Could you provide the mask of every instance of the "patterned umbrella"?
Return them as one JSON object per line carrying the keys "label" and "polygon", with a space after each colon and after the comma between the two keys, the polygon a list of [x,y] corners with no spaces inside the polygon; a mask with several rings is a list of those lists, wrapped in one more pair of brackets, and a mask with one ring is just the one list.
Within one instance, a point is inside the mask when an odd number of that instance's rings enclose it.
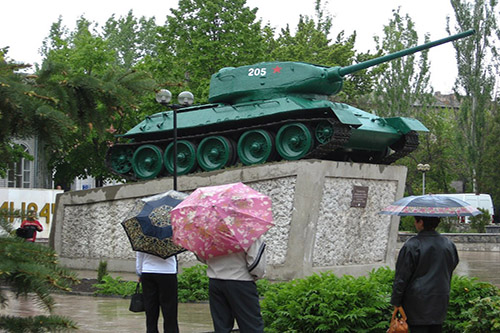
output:
{"label": "patterned umbrella", "polygon": [[242,183],[198,188],[181,203],[172,210],[171,215],[173,231],[173,241],[178,244],[193,252],[200,258],[207,259],[217,256],[244,251],[247,251],[253,242],[273,226],[272,211],[271,207],[272,203],[269,197],[256,191]]}
{"label": "patterned umbrella", "polygon": [[404,216],[419,216],[438,217],[475,216],[481,214],[479,210],[472,206],[468,203],[459,199],[442,195],[431,195],[411,196],[405,197],[397,201],[386,207],[383,211],[379,212],[381,214]]}
{"label": "patterned umbrella", "polygon": [[177,254],[186,250],[172,242],[172,228],[170,219],[170,215],[172,208],[178,205],[188,195],[183,193],[174,191],[168,191],[168,192],[145,198],[140,199],[127,218],[121,223],[125,230],[134,251],[139,251],[155,255],[164,259],[173,255]]}

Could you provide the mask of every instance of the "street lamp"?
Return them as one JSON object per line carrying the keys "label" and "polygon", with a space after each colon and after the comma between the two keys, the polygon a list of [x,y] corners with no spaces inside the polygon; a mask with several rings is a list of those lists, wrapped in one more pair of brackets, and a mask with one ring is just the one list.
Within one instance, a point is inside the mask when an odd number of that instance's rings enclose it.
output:
{"label": "street lamp", "polygon": [[192,105],[194,101],[194,95],[188,91],[184,91],[179,94],[178,97],[179,104],[169,104],[172,98],[172,95],[170,91],[165,89],[161,89],[156,95],[156,101],[160,104],[171,108],[173,112],[173,189],[177,191],[177,113],[178,109],[184,107]]}
{"label": "street lamp", "polygon": [[425,173],[430,170],[430,165],[428,164],[423,164],[419,163],[417,166],[417,170],[421,172],[422,172],[422,195],[426,194],[425,193]]}

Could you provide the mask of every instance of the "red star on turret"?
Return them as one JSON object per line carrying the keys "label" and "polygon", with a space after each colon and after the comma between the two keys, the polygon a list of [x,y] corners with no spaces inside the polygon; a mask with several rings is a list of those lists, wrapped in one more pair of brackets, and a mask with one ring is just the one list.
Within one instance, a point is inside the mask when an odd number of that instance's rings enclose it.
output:
{"label": "red star on turret", "polygon": [[277,66],[273,69],[273,73],[281,73],[281,71],[282,67]]}

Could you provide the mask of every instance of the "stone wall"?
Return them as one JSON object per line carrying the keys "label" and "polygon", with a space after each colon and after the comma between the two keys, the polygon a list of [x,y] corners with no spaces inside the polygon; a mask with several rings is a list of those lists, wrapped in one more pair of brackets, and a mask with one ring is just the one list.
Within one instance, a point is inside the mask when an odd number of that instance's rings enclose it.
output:
{"label": "stone wall", "polygon": [[[455,243],[457,250],[462,251],[476,251],[480,252],[485,251],[500,251],[500,233],[443,233],[443,235],[451,239]],[[416,234],[410,233],[400,233],[398,237],[398,248],[400,248],[405,241]]]}
{"label": "stone wall", "polygon": [[[189,193],[198,187],[231,183],[240,181],[271,197],[275,224],[265,236],[267,244],[268,278],[286,280],[309,275],[315,272],[332,270],[337,274],[361,275],[377,267],[394,265],[393,250],[396,246],[399,218],[377,214],[380,210],[402,196],[406,175],[406,168],[399,166],[386,166],[328,161],[303,160],[292,162],[284,162],[188,175],[178,178],[178,190]],[[172,181],[169,177],[141,182],[80,191],[67,192],[58,196],[50,243],[59,254],[63,265],[77,269],[96,269],[100,260],[106,260],[110,271],[134,271],[134,252],[120,223],[138,199],[167,191],[172,188]],[[368,189],[365,207],[352,207],[354,186],[360,186]],[[178,256],[180,268],[197,264],[194,256],[187,251]]]}

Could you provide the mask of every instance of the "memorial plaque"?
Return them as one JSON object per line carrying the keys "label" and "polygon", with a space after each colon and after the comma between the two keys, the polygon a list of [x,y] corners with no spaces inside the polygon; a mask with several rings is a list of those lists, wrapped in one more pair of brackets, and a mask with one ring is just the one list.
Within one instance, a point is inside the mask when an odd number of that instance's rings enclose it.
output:
{"label": "memorial plaque", "polygon": [[362,208],[366,207],[367,200],[368,194],[368,187],[366,186],[354,186],[352,192],[352,196],[351,207],[357,207]]}

